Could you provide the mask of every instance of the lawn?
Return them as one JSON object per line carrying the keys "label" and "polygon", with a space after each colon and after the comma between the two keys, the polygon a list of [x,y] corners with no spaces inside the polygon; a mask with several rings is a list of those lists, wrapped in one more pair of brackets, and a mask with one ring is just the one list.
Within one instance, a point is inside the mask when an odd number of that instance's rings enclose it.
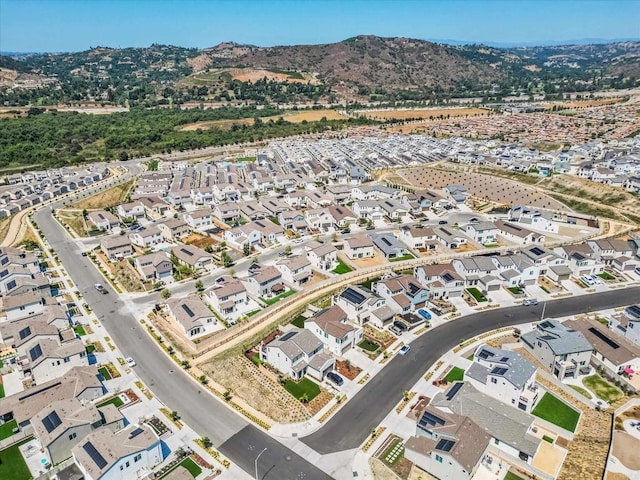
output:
{"label": "lawn", "polygon": [[569,387],[570,387],[587,398],[590,399],[592,398],[592,395],[585,389],[579,386],[573,385],[569,385]]}
{"label": "lawn", "polygon": [[17,423],[14,419],[10,421],[5,423],[1,425],[0,426],[0,440],[3,440],[13,435],[13,429],[17,427]]}
{"label": "lawn", "polygon": [[475,300],[480,303],[481,302],[486,302],[487,298],[483,295],[481,291],[474,287],[467,289],[467,292],[474,297]]}
{"label": "lawn", "polygon": [[360,285],[368,289],[372,289],[371,288],[372,283],[374,283],[378,282],[381,278],[382,277],[375,277],[360,283]]}
{"label": "lawn", "polygon": [[392,262],[397,262],[409,260],[416,258],[410,253],[408,253],[403,256],[390,259],[389,261]]}
{"label": "lawn", "polygon": [[456,367],[454,366],[445,377],[445,380],[450,383],[457,381],[462,381],[464,377],[464,371],[462,368]]}
{"label": "lawn", "polygon": [[296,293],[296,291],[292,289],[291,289],[279,295],[269,299],[266,299],[262,297],[259,299],[269,306],[274,304],[281,300],[282,299],[292,295]]}
{"label": "lawn", "polygon": [[383,461],[389,465],[393,465],[399,461],[404,455],[404,446],[399,439],[394,439],[385,451],[382,456]]}
{"label": "lawn", "polygon": [[5,396],[4,388],[2,384],[0,384],[0,398],[4,398]]}
{"label": "lawn", "polygon": [[583,379],[583,384],[599,398],[607,402],[611,402],[622,396],[622,392],[616,387],[608,382],[598,375],[596,374]]}
{"label": "lawn", "polygon": [[194,479],[199,476],[202,472],[201,467],[196,464],[191,458],[192,457],[188,457],[183,460],[177,465],[166,473],[162,478],[166,477],[178,467],[181,466],[188,470]]}
{"label": "lawn", "polygon": [[547,392],[539,402],[532,412],[533,415],[545,420],[569,431],[574,432],[576,428],[580,415],[580,413],[561,400]]}
{"label": "lawn", "polygon": [[523,293],[523,289],[519,287],[508,287],[508,290],[515,295],[518,295]]}
{"label": "lawn", "polygon": [[357,345],[364,350],[371,352],[375,352],[376,351],[380,348],[379,344],[378,344],[367,339],[365,339]]}
{"label": "lawn", "polygon": [[297,383],[289,379],[285,381],[284,388],[290,393],[297,399],[300,399],[306,393],[308,401],[313,400],[320,392],[320,387],[315,383],[307,378],[303,378]]}
{"label": "lawn", "polygon": [[596,275],[604,280],[615,280],[615,277],[606,272],[603,272],[598,274]]}
{"label": "lawn", "polygon": [[247,317],[251,317],[261,312],[261,309],[258,309],[251,311],[247,313],[246,314]]}
{"label": "lawn", "polygon": [[351,272],[352,270],[350,267],[345,264],[340,260],[338,260],[338,264],[336,268],[332,270],[333,273],[340,274],[345,274]]}
{"label": "lawn", "polygon": [[299,328],[304,328],[304,322],[306,318],[302,315],[298,315],[291,323],[295,326]]}
{"label": "lawn", "polygon": [[504,480],[523,480],[521,477],[515,474],[510,471],[508,471],[504,478]]}
{"label": "lawn", "polygon": [[19,450],[19,446],[32,440],[30,439],[0,451],[0,478],[4,479],[19,480],[27,480],[32,478],[29,470]]}
{"label": "lawn", "polygon": [[102,407],[111,404],[113,404],[117,409],[125,403],[122,400],[119,396],[116,396],[108,400],[97,405],[95,406],[99,407]]}
{"label": "lawn", "polygon": [[105,367],[100,367],[98,370],[99,373],[103,376],[105,380],[111,380],[112,378],[107,368]]}
{"label": "lawn", "polygon": [[83,326],[82,325],[78,325],[78,326],[73,327],[74,331],[78,336],[82,336],[86,335],[86,332]]}
{"label": "lawn", "polygon": [[91,354],[91,353],[95,352],[96,348],[97,347],[93,344],[90,344],[86,346],[86,350],[87,354]]}

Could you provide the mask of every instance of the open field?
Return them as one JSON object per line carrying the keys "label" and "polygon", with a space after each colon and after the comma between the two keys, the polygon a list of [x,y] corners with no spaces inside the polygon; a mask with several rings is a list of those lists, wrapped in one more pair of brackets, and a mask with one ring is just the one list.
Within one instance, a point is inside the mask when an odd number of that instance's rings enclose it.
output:
{"label": "open field", "polygon": [[457,117],[488,116],[492,111],[479,108],[444,108],[442,109],[420,109],[382,110],[374,110],[370,111],[356,112],[358,114],[369,118],[381,120],[409,120],[424,119],[429,120],[448,119]]}
{"label": "open field", "polygon": [[203,86],[215,84],[219,82],[227,82],[232,80],[236,80],[242,82],[254,82],[265,79],[269,81],[318,84],[317,80],[312,74],[293,71],[289,71],[273,69],[245,68],[229,68],[225,69],[215,69],[205,72],[196,73],[182,80],[183,83],[193,85]]}
{"label": "open field", "polygon": [[609,98],[607,99],[603,99],[577,100],[565,102],[557,102],[549,103],[545,105],[545,109],[550,110],[554,107],[561,109],[577,109],[597,107],[599,106],[616,104],[621,101],[621,98]]}
{"label": "open field", "polygon": [[134,184],[135,180],[131,180],[98,193],[90,197],[81,200],[71,205],[74,208],[89,210],[94,209],[102,209],[106,207],[115,206],[123,203]]}
{"label": "open field", "polygon": [[[291,123],[312,122],[321,120],[323,117],[327,120],[344,120],[349,118],[337,111],[332,109],[323,109],[321,110],[285,111],[280,115],[259,118],[261,121],[266,122],[273,120],[274,122],[282,118],[286,121]],[[222,130],[231,129],[233,125],[253,125],[255,118],[243,118],[239,119],[207,121],[196,122],[178,127],[180,131],[191,131],[201,129],[217,128]]]}

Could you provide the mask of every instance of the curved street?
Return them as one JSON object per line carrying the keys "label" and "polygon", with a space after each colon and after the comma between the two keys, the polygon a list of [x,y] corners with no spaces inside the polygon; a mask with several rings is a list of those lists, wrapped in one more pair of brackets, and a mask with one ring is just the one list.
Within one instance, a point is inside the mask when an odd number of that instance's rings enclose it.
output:
{"label": "curved street", "polygon": [[[267,448],[260,461],[264,479],[325,479],[331,477],[281,443],[250,423],[222,402],[200,389],[198,384],[173,363],[144,331],[132,313],[114,291],[106,296],[99,294],[92,285],[104,281],[100,273],[88,259],[80,255],[80,249],[67,233],[52,217],[50,207],[38,209],[33,218],[43,232],[51,248],[55,250],[65,268],[124,355],[135,357],[137,362],[136,372],[158,398],[172,410],[176,410],[185,421],[201,435],[207,435],[222,453],[253,477],[254,461],[258,453]],[[321,455],[359,447],[370,432],[399,401],[404,390],[408,390],[440,356],[463,340],[495,328],[529,322],[540,317],[542,305],[535,307],[513,307],[482,312],[453,320],[414,340],[410,355],[395,357],[321,429],[301,440]],[[632,287],[587,296],[571,297],[547,302],[546,316],[563,316],[630,304],[630,299],[640,297],[640,287]]]}

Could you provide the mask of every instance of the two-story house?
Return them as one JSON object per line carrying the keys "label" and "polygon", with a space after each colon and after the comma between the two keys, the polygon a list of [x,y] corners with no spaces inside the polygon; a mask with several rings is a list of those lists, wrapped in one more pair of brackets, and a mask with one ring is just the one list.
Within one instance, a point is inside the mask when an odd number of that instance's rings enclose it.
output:
{"label": "two-story house", "polygon": [[158,252],[136,257],[134,262],[137,270],[143,280],[161,280],[172,277],[173,272],[173,265],[168,255],[164,252]]}
{"label": "two-story house", "polygon": [[381,329],[387,325],[393,320],[395,313],[386,304],[385,299],[369,290],[369,289],[359,285],[351,285],[342,291],[340,294],[333,297],[333,304],[339,306],[342,310],[346,312],[349,318],[361,326],[368,322]]}
{"label": "two-story house", "polygon": [[168,311],[178,326],[188,338],[196,338],[200,336],[212,333],[217,325],[217,320],[215,316],[199,296],[193,295],[188,297],[169,299],[166,304]]}
{"label": "two-story house", "polygon": [[243,283],[237,279],[228,275],[224,275],[216,279],[216,283],[206,291],[205,298],[227,321],[234,322],[241,316],[246,313],[249,302],[246,289]]}
{"label": "two-story house", "polygon": [[305,255],[296,255],[283,258],[278,260],[275,265],[282,275],[282,279],[289,285],[295,288],[300,288],[310,281],[313,275],[312,267],[310,262]]}
{"label": "two-story house", "polygon": [[278,269],[272,266],[263,266],[249,271],[249,275],[246,279],[245,284],[250,293],[256,296],[265,296],[270,294],[277,290],[281,289],[283,280],[282,275]]}
{"label": "two-story house", "polygon": [[110,237],[103,239],[100,244],[102,252],[106,255],[109,260],[114,261],[133,255],[134,251],[133,250],[132,243],[128,236],[124,235]]}
{"label": "two-story house", "polygon": [[322,272],[330,271],[337,267],[337,249],[329,243],[324,244],[320,244],[311,248],[311,249],[307,251],[307,257],[313,268]]}
{"label": "two-story house", "polygon": [[374,291],[383,298],[385,299],[387,306],[397,313],[408,313],[424,306],[429,297],[429,290],[422,286],[418,280],[412,275],[400,275],[382,279],[375,283]]}
{"label": "two-story house", "polygon": [[321,310],[305,321],[304,327],[312,332],[324,345],[326,350],[341,358],[346,351],[358,344],[363,339],[363,329],[348,322],[348,318],[346,312],[340,307],[336,305]]}
{"label": "two-story house", "polygon": [[458,274],[452,264],[439,264],[419,266],[414,268],[414,273],[415,277],[419,283],[429,290],[431,296],[435,298],[452,298],[462,296],[464,290],[465,282],[463,278]]}
{"label": "two-story house", "polygon": [[344,240],[344,253],[349,259],[353,260],[355,259],[370,258],[374,256],[374,245],[372,240],[369,236],[361,235],[357,235]]}

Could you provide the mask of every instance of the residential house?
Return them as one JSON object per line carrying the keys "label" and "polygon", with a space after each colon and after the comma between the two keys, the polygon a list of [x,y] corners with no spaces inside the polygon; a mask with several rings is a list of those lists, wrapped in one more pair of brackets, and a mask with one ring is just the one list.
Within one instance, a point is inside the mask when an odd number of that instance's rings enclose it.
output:
{"label": "residential house", "polygon": [[352,237],[344,239],[344,252],[347,257],[352,260],[366,258],[372,258],[374,255],[374,245],[372,239],[368,236],[360,234]]}
{"label": "residential house", "polygon": [[635,267],[635,262],[624,262],[624,260],[630,260],[633,256],[633,250],[630,244],[626,240],[616,239],[599,239],[595,240],[589,240],[587,243],[593,250],[595,258],[607,265],[611,265],[622,257],[626,257],[623,261],[625,270],[633,270]]}
{"label": "residential house", "polygon": [[133,424],[115,433],[109,429],[105,428],[94,431],[72,448],[72,455],[75,463],[86,480],[125,480],[133,478],[142,478],[152,474],[153,469],[164,460],[161,442],[150,426],[143,424],[138,425]]}
{"label": "residential house", "polygon": [[604,262],[598,260],[588,243],[581,243],[562,246],[555,248],[554,252],[564,259],[569,269],[578,277],[585,275],[595,275],[603,272],[605,268]]}
{"label": "residential house", "polygon": [[395,199],[385,199],[378,202],[385,216],[385,217],[392,221],[399,222],[408,215],[409,209],[399,201]]}
{"label": "residential house", "polygon": [[310,330],[293,328],[265,345],[259,345],[260,360],[269,364],[285,375],[297,381],[307,374],[322,381],[326,374],[335,368],[335,359],[329,354],[324,352],[324,344]]}
{"label": "residential house", "polygon": [[119,236],[107,237],[100,242],[102,252],[106,255],[109,260],[114,261],[130,256],[134,253],[131,241],[128,236],[125,235]]}
{"label": "residential house", "polygon": [[332,205],[327,208],[328,213],[333,219],[333,223],[335,227],[340,229],[345,228],[353,224],[357,221],[357,217],[349,208],[345,206]]}
{"label": "residential house", "polygon": [[137,200],[143,205],[145,212],[146,217],[152,220],[158,219],[164,217],[171,210],[171,206],[163,200],[157,196],[142,196]]}
{"label": "residential house", "polygon": [[573,378],[590,371],[589,364],[593,348],[583,334],[566,326],[554,319],[547,319],[537,325],[534,331],[522,335],[521,339],[526,350],[539,360],[544,367],[560,380],[567,378]]}
{"label": "residential house", "polygon": [[495,224],[498,230],[497,234],[509,241],[520,245],[524,245],[534,243],[544,243],[545,237],[543,234],[530,230],[520,225],[513,223],[499,220],[495,222]]}
{"label": "residential house", "polygon": [[241,212],[238,204],[234,202],[227,202],[229,203],[216,204],[213,209],[213,215],[217,218],[222,222],[227,223],[232,223],[238,221],[241,217]]}
{"label": "residential house", "polygon": [[355,202],[352,206],[353,212],[358,218],[362,218],[373,221],[378,221],[383,220],[385,214],[384,213],[378,201],[370,200],[360,200]]}
{"label": "residential house", "polygon": [[414,273],[416,280],[429,291],[431,297],[440,299],[461,297],[463,293],[465,284],[464,280],[456,271],[452,264],[438,264],[419,266],[414,268]]}
{"label": "residential house", "polygon": [[246,289],[243,283],[237,279],[227,275],[218,278],[215,284],[205,292],[205,299],[222,315],[224,319],[232,323],[236,321],[241,316],[246,313],[249,302]]}
{"label": "residential house", "polygon": [[246,280],[247,291],[256,296],[266,296],[272,293],[283,290],[282,283],[282,275],[278,269],[272,266],[268,266],[264,267],[259,267],[258,269],[250,270],[250,273]]}
{"label": "residential house", "polygon": [[337,249],[332,245],[328,243],[324,244],[320,244],[307,251],[307,257],[313,268],[317,269],[321,272],[325,272],[333,270],[337,265]]}
{"label": "residential house", "polygon": [[55,401],[33,416],[30,423],[42,447],[47,450],[51,464],[56,465],[66,460],[72,456],[72,448],[93,431],[102,427],[109,428],[113,431],[123,428],[125,419],[115,406],[109,405],[99,408],[90,403],[83,405],[81,401],[76,398]]}
{"label": "residential house", "polygon": [[536,265],[524,254],[520,253],[512,255],[497,255],[490,257],[497,269],[497,276],[502,280],[504,285],[508,288],[523,286],[530,286],[535,285],[540,274],[540,267]]}
{"label": "residential house", "polygon": [[371,239],[375,246],[381,251],[385,258],[390,259],[399,258],[405,256],[408,252],[405,245],[400,242],[396,236],[391,233],[382,233],[380,234],[375,234],[371,235]]}
{"label": "residential house", "polygon": [[339,357],[342,357],[346,351],[358,344],[363,339],[363,328],[349,324],[346,312],[339,306],[335,305],[328,308],[322,309],[306,320],[304,324],[305,329],[310,330],[324,345],[326,350]]}
{"label": "residential house", "polygon": [[586,338],[593,348],[591,360],[597,365],[601,365],[609,372],[616,375],[631,374],[640,370],[640,346],[628,339],[611,330],[606,326],[595,320],[587,319],[581,319],[569,320],[565,322],[566,326],[579,332]]}
{"label": "residential house", "polygon": [[435,250],[438,242],[437,237],[433,229],[429,227],[424,227],[422,228],[411,225],[403,225],[400,229],[400,239],[411,248],[420,251]]}
{"label": "residential house", "polygon": [[467,237],[459,231],[448,227],[437,226],[433,228],[437,240],[444,246],[451,249],[457,249],[461,245],[465,245],[467,242]]}
{"label": "residential house", "polygon": [[298,211],[288,211],[284,212],[280,212],[277,217],[279,222],[280,226],[286,230],[291,230],[297,232],[304,232],[307,230],[308,226],[305,220],[303,213]]}
{"label": "residential house", "polygon": [[249,221],[259,220],[267,218],[270,216],[270,212],[259,203],[256,201],[247,201],[249,202],[239,203],[238,206],[242,217]]}
{"label": "residential house", "polygon": [[347,314],[349,319],[361,326],[368,322],[381,329],[387,325],[393,320],[395,313],[386,304],[385,299],[369,290],[369,289],[359,285],[351,285],[342,291],[340,294],[333,297],[333,304],[340,307]]}
{"label": "residential house", "polygon": [[172,261],[175,261],[192,269],[197,271],[210,270],[214,267],[213,256],[202,249],[199,248],[192,245],[183,245],[174,247],[169,250],[172,257]]}
{"label": "residential house", "polygon": [[456,272],[464,279],[467,286],[476,286],[487,292],[499,290],[502,285],[502,281],[497,277],[498,273],[498,268],[494,263],[491,258],[482,256],[476,256],[467,258],[454,259],[451,263]]}
{"label": "residential house", "polygon": [[465,230],[466,235],[476,242],[483,245],[496,244],[498,231],[493,222],[485,221],[480,221],[478,222],[473,222],[466,225]]}
{"label": "residential house", "polygon": [[12,321],[17,320],[35,315],[41,314],[45,308],[47,301],[41,292],[30,291],[22,294],[5,296],[0,298],[0,306],[5,316],[7,321]]}
{"label": "residential house", "polygon": [[109,212],[105,210],[98,210],[87,213],[87,218],[88,222],[96,228],[100,230],[111,230],[114,228],[119,226],[120,222],[116,216]]}
{"label": "residential house", "polygon": [[174,242],[182,239],[186,237],[190,234],[190,227],[183,219],[177,218],[170,218],[163,222],[157,224],[162,236],[164,242]]}
{"label": "residential house", "polygon": [[320,232],[328,232],[333,226],[333,218],[326,207],[319,209],[311,209],[304,212],[305,219],[310,229],[319,231]]}
{"label": "residential house", "polygon": [[297,255],[283,258],[278,260],[275,266],[281,272],[282,278],[286,283],[294,288],[298,288],[302,287],[311,280],[313,273],[311,264],[305,255]]}
{"label": "residential house", "polygon": [[464,379],[470,383],[478,390],[509,405],[514,406],[530,414],[538,399],[540,391],[536,383],[536,375],[537,367],[516,352],[496,348],[486,345],[481,345],[475,351],[472,364],[465,370]]}
{"label": "residential house", "polygon": [[171,277],[173,273],[173,265],[168,255],[164,252],[158,252],[140,256],[135,258],[135,266],[140,275],[143,280],[162,280]]}
{"label": "residential house", "polygon": [[211,209],[207,207],[188,212],[183,215],[184,219],[191,229],[196,230],[202,232],[212,229],[215,225],[213,219],[213,213]]}
{"label": "residential house", "polygon": [[121,220],[128,219],[138,220],[145,217],[145,212],[144,205],[139,201],[134,201],[132,202],[124,203],[116,207],[116,212]]}
{"label": "residential house", "polygon": [[25,376],[31,375],[34,383],[38,385],[48,381],[65,375],[71,368],[76,367],[88,366],[86,348],[81,340],[77,339],[73,330],[69,329],[66,336],[59,339],[44,338],[32,343],[24,344],[23,346],[29,345],[29,348],[19,348],[17,361],[18,369]]}
{"label": "residential house", "polygon": [[375,284],[374,291],[383,298],[385,299],[387,306],[397,313],[405,313],[412,312],[417,309],[423,307],[428,300],[429,296],[429,291],[421,285],[419,281],[412,275],[399,275],[381,279]]}
{"label": "residential house", "polygon": [[215,316],[199,296],[194,295],[183,298],[168,299],[166,303],[168,311],[176,323],[188,338],[196,338],[213,332],[217,324],[217,320]]}
{"label": "residential house", "polygon": [[129,235],[132,244],[145,249],[150,248],[163,242],[164,239],[161,231],[159,227],[155,225],[148,227],[141,227]]}

